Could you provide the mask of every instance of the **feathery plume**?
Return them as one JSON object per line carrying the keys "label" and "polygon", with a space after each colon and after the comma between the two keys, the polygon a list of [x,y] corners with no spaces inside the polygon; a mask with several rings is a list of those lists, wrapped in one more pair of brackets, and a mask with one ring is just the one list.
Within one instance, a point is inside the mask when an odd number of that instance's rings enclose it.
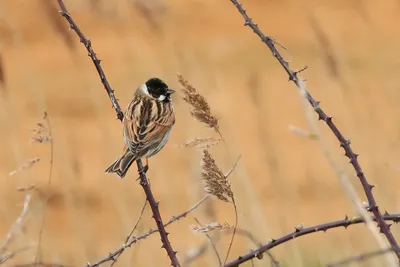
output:
{"label": "feathery plume", "polygon": [[29,169],[36,163],[40,161],[40,158],[33,158],[26,160],[23,164],[16,169],[10,172],[9,175],[9,176],[13,176],[14,175],[18,172]]}
{"label": "feathery plume", "polygon": [[192,140],[184,144],[178,146],[183,147],[190,148],[195,147],[196,149],[200,149],[202,150],[210,148],[217,145],[221,140],[220,138],[207,137],[205,138],[195,138]]}
{"label": "feathery plume", "polygon": [[31,139],[31,143],[46,143],[51,141],[52,139],[48,125],[47,117],[47,113],[45,112],[43,117],[40,121],[36,123],[36,128],[32,130],[33,134],[32,138]]}
{"label": "feathery plume", "polygon": [[222,201],[232,203],[234,195],[232,190],[230,184],[227,179],[227,176],[222,173],[222,172],[216,164],[214,159],[211,155],[207,150],[203,150],[203,154],[202,163],[203,172],[201,173],[201,177],[204,183],[205,193],[215,196]]}
{"label": "feathery plume", "polygon": [[222,223],[216,222],[212,222],[212,223],[201,225],[191,225],[190,227],[193,232],[200,233],[205,233],[217,230],[221,230],[232,229],[233,227],[226,222],[221,224]]}
{"label": "feathery plume", "polygon": [[204,96],[200,95],[200,94],[181,74],[177,74],[178,78],[178,82],[183,86],[182,91],[184,94],[184,101],[188,103],[192,107],[191,114],[194,117],[199,121],[206,124],[209,127],[213,129],[217,132],[219,131],[218,119],[212,113],[209,105]]}

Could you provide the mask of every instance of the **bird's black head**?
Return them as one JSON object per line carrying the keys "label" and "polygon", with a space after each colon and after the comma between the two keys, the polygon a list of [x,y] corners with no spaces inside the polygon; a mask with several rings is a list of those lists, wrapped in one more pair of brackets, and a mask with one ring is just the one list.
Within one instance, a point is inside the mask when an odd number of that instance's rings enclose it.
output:
{"label": "bird's black head", "polygon": [[149,94],[160,101],[167,102],[171,102],[170,95],[174,93],[175,91],[169,88],[165,82],[158,78],[150,78],[145,84],[147,88]]}

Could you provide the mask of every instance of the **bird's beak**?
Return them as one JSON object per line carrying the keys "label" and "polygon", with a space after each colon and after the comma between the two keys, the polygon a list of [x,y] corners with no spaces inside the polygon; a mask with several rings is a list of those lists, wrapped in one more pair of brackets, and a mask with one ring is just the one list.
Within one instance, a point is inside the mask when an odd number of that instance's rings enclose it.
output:
{"label": "bird's beak", "polygon": [[168,88],[167,90],[167,94],[170,94],[168,95],[175,93],[175,90]]}

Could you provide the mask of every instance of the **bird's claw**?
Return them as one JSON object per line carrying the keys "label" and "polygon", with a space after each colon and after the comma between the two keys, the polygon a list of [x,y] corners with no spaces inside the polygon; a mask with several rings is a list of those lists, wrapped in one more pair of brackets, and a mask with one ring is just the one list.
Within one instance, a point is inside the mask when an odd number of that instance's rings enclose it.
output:
{"label": "bird's claw", "polygon": [[139,171],[139,174],[146,174],[149,168],[148,165],[143,166]]}

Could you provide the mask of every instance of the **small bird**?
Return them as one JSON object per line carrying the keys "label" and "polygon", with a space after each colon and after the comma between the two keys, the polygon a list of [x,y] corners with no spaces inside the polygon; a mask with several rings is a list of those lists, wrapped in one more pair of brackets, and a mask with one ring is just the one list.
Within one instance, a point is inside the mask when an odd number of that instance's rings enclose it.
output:
{"label": "small bird", "polygon": [[[175,116],[173,107],[171,103],[171,96],[175,91],[169,88],[165,82],[158,78],[151,78],[138,88],[137,88],[133,99],[128,106],[125,112],[123,122],[123,135],[125,143],[123,154],[106,169],[106,173],[116,173],[121,179],[125,176],[130,166],[135,160],[143,158],[148,158],[158,153],[168,141],[171,130],[175,122]],[[145,172],[148,168],[148,164],[145,165]]]}

